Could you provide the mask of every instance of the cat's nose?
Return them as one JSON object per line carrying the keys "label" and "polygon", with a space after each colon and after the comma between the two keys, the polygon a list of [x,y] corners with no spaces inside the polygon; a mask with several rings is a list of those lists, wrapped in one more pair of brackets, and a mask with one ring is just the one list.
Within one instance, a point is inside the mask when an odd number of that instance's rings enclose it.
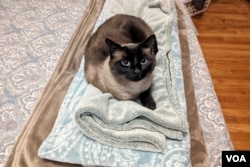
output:
{"label": "cat's nose", "polygon": [[137,68],[135,68],[134,71],[135,74],[138,75],[141,73],[141,70]]}

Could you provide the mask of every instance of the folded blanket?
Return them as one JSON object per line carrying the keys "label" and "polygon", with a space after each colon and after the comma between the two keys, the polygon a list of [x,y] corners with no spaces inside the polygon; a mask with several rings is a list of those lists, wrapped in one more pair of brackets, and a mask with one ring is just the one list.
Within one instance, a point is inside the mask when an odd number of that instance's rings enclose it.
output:
{"label": "folded blanket", "polygon": [[101,143],[121,148],[127,148],[151,151],[162,151],[165,149],[166,137],[179,140],[183,138],[183,132],[187,132],[187,122],[184,113],[179,112],[177,107],[173,106],[169,98],[170,92],[167,91],[166,86],[166,80],[163,76],[160,68],[158,66],[155,71],[152,90],[152,94],[157,104],[157,108],[153,111],[133,101],[125,101],[127,100],[119,101],[114,99],[110,93],[103,93],[97,88],[91,85],[87,86],[85,93],[79,102],[76,109],[75,120],[78,125],[85,135]]}
{"label": "folded blanket", "polygon": [[[75,109],[81,98],[86,92],[87,84],[84,78],[83,70],[84,58],[81,66],[74,78],[62,104],[59,114],[52,131],[48,137],[41,146],[38,153],[40,157],[52,160],[65,162],[84,165],[115,166],[173,166],[178,165],[187,166],[191,166],[190,161],[190,148],[189,133],[183,136],[183,141],[174,140],[166,139],[166,145],[163,153],[157,153],[127,149],[121,149],[108,146],[92,140],[83,134],[77,127],[76,123],[71,116],[75,115],[71,112]],[[175,9],[173,12],[173,27],[170,31],[171,36],[170,36],[169,41],[171,42],[169,54],[170,66],[173,66],[175,70],[175,75],[172,75],[173,82],[176,82],[174,91],[177,91],[179,101],[173,101],[180,103],[180,111],[186,116],[186,107],[184,93],[182,71],[181,62],[180,47],[178,39],[177,18]],[[107,14],[106,12],[109,0],[107,1],[99,18],[96,27],[102,23]]]}
{"label": "folded blanket", "polygon": [[175,70],[170,60],[172,58],[166,54],[169,50],[170,44],[168,41],[170,37],[169,31],[171,30],[173,15],[173,7],[174,3],[171,1],[166,1],[163,3],[160,1],[141,1],[137,4],[133,3],[133,9],[132,6],[132,2],[123,1],[122,8],[117,2],[110,0],[109,5],[110,9],[108,13],[114,14],[122,11],[122,9],[129,9],[123,12],[143,17],[137,12],[144,7],[144,12],[147,12],[148,16],[144,18],[149,24],[156,21],[158,22],[151,25],[157,37],[159,51],[157,55],[157,63],[153,75],[153,85],[151,89],[153,98],[156,100],[157,107],[154,111],[150,110],[135,102],[127,100],[119,101],[113,98],[113,96],[109,93],[103,93],[97,88],[91,85],[88,86],[84,95],[81,99],[76,109],[75,120],[83,133],[87,136],[101,143],[121,148],[128,148],[141,150],[162,152],[165,148],[166,141],[165,136],[172,139],[182,140],[183,136],[183,132],[186,132],[188,128],[186,116],[183,112],[180,112],[180,107],[178,102],[177,93],[175,89],[176,82],[174,78],[171,74],[175,74]]}

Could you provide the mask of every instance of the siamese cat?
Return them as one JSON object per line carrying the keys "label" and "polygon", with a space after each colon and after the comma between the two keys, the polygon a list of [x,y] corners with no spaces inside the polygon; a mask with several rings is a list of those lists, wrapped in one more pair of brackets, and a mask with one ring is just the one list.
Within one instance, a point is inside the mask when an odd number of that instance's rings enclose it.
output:
{"label": "siamese cat", "polygon": [[128,15],[118,14],[105,21],[90,38],[85,49],[85,74],[87,81],[99,89],[104,93],[111,93],[117,100],[134,100],[138,98],[140,99],[142,105],[150,109],[156,109],[156,104],[150,92],[150,88],[152,84],[152,72],[154,69],[156,61],[156,54],[158,51],[156,38],[152,30],[148,24],[140,18]]}

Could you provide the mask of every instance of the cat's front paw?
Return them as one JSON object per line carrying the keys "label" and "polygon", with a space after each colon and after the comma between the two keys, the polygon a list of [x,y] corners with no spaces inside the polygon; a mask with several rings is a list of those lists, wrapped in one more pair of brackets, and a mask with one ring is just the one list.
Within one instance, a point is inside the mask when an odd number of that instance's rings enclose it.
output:
{"label": "cat's front paw", "polygon": [[140,99],[143,106],[148,108],[152,110],[156,109],[156,104],[153,97],[152,96],[150,92],[150,89],[149,89],[145,91],[140,94]]}
{"label": "cat's front paw", "polygon": [[150,101],[146,101],[148,102],[142,105],[152,110],[156,109],[156,104],[154,100],[152,98]]}

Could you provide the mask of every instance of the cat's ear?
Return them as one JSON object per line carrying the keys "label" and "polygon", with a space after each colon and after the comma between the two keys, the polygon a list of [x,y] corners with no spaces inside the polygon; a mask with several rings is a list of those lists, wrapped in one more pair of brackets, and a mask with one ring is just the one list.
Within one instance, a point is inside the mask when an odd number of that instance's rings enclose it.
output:
{"label": "cat's ear", "polygon": [[107,38],[106,37],[105,41],[109,49],[111,55],[117,50],[121,48],[122,47],[118,44]]}
{"label": "cat's ear", "polygon": [[142,42],[143,49],[144,48],[150,48],[154,55],[155,54],[159,51],[158,50],[156,36],[153,34],[150,36]]}

